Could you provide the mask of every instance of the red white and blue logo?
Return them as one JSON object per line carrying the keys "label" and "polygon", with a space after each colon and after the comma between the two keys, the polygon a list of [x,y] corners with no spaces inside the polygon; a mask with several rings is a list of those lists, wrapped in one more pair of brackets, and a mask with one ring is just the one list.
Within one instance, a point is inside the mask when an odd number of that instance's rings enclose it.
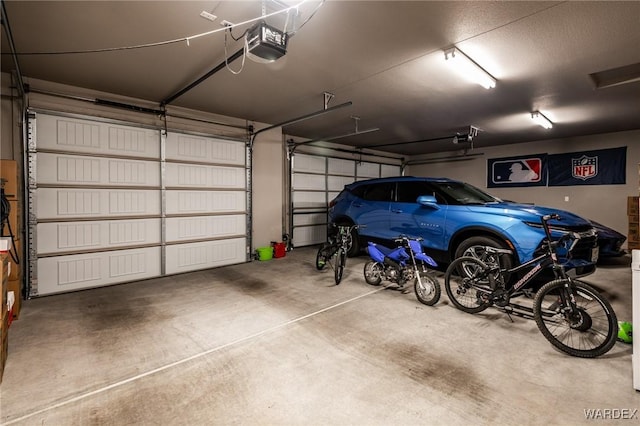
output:
{"label": "red white and blue logo", "polygon": [[590,157],[583,154],[580,158],[571,158],[572,173],[572,177],[585,181],[594,177],[598,175],[598,157],[596,156]]}
{"label": "red white and blue logo", "polygon": [[499,159],[491,161],[490,165],[491,171],[490,182],[490,186],[528,185],[541,183],[544,177],[543,170],[543,159],[540,157],[521,157],[519,158]]}

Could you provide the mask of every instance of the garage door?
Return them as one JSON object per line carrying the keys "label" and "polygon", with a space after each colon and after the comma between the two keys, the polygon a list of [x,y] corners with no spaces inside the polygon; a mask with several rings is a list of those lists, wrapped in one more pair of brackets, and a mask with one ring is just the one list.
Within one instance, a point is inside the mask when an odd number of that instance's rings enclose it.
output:
{"label": "garage door", "polygon": [[246,146],[244,142],[180,133],[165,133],[157,129],[80,117],[30,112],[28,169],[29,235],[29,273],[30,294],[36,296],[84,289],[243,262],[247,260],[247,187]]}
{"label": "garage door", "polygon": [[358,180],[401,175],[400,166],[373,162],[366,162],[334,157],[309,154],[296,154],[291,156],[291,219],[290,230],[291,238],[296,247],[319,244],[326,240],[328,203],[337,196],[344,186]]}

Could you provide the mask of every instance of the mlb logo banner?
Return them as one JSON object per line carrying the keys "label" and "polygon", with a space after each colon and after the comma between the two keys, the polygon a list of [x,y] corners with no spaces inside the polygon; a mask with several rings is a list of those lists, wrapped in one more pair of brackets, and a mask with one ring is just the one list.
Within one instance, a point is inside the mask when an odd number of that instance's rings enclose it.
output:
{"label": "mlb logo banner", "polygon": [[597,185],[626,184],[626,147],[552,155],[548,155],[549,186]]}
{"label": "mlb logo banner", "polygon": [[545,160],[546,154],[539,154],[537,155],[492,159],[488,160],[488,176],[487,187],[512,187],[535,186],[546,186],[546,171]]}

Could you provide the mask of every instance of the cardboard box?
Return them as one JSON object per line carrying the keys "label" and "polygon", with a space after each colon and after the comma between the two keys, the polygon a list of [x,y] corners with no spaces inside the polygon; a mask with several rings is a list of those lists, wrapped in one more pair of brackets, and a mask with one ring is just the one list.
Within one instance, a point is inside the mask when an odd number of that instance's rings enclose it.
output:
{"label": "cardboard box", "polygon": [[9,280],[18,280],[22,278],[22,268],[23,264],[22,259],[21,244],[21,240],[17,239],[18,240],[13,240],[13,247],[10,254],[17,257],[18,262],[17,264],[10,255],[8,260],[10,273],[9,274]]}
{"label": "cardboard box", "polygon": [[0,178],[6,180],[4,187],[5,192],[5,196],[10,200],[16,200],[18,197],[18,183],[17,162],[13,160],[0,160]]}
{"label": "cardboard box", "polygon": [[627,240],[630,242],[640,242],[640,224],[634,223],[629,223],[628,228]]}
{"label": "cardboard box", "polygon": [[640,241],[635,242],[627,241],[627,250],[640,250]]}
{"label": "cardboard box", "polygon": [[640,210],[640,197],[638,196],[630,196],[629,198],[628,196],[627,209],[627,215],[630,216],[635,216],[639,214]]}
{"label": "cardboard box", "polygon": [[22,302],[22,280],[8,280],[8,292],[13,291],[15,300],[12,310],[13,314],[11,319],[18,319],[20,313]]}

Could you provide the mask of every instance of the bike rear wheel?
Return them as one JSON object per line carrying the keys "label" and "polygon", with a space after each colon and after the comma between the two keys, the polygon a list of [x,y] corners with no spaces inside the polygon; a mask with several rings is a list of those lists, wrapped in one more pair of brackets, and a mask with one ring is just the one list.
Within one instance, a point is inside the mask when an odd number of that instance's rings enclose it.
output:
{"label": "bike rear wheel", "polygon": [[456,308],[468,313],[479,313],[492,305],[489,298],[492,292],[487,277],[488,267],[478,259],[471,257],[460,257],[452,262],[447,269],[445,276],[445,289],[450,300]]}
{"label": "bike rear wheel", "polygon": [[[609,302],[600,295],[595,289],[583,282],[564,279],[558,279],[545,284],[536,294],[534,301],[534,318],[539,329],[544,336],[553,346],[570,355],[585,358],[592,358],[605,354],[614,346],[617,337],[618,325],[616,316]],[[570,299],[575,297],[575,309],[571,308]]]}
{"label": "bike rear wheel", "polygon": [[371,260],[364,265],[364,277],[366,282],[371,285],[376,286],[380,285],[382,281],[382,277],[384,273],[384,269],[382,265],[378,262]]}
{"label": "bike rear wheel", "polygon": [[420,272],[420,282],[416,276],[414,284],[414,290],[418,301],[426,305],[431,306],[437,303],[441,296],[441,288],[439,282],[433,273]]}
{"label": "bike rear wheel", "polygon": [[336,253],[336,257],[334,271],[334,276],[336,285],[339,285],[342,279],[346,262],[347,253],[343,247],[340,247]]}

